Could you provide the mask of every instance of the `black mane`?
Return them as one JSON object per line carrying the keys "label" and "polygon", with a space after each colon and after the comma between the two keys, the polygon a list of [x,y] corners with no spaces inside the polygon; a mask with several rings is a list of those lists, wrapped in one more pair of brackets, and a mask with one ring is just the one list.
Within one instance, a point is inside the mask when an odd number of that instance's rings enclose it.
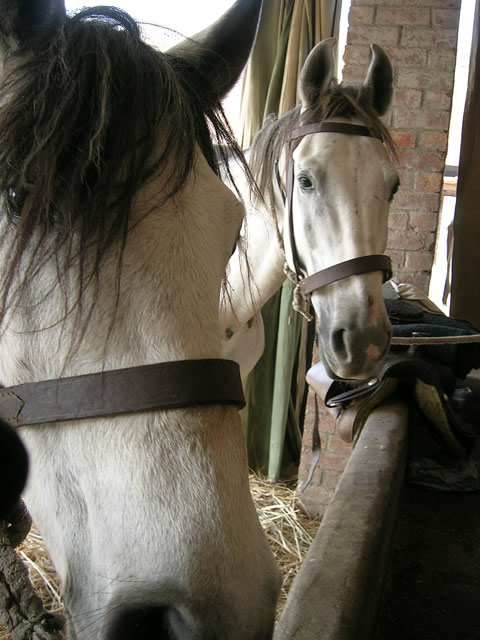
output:
{"label": "black mane", "polygon": [[[153,175],[161,174],[166,185],[165,200],[180,191],[192,169],[197,143],[214,171],[219,172],[213,144],[221,145],[241,155],[219,104],[205,103],[205,96],[212,96],[209,79],[175,55],[160,52],[141,41],[139,27],[127,13],[111,7],[95,7],[65,18],[53,33],[45,33],[33,42],[10,50],[5,58],[5,75],[0,87],[0,195],[10,216],[9,261],[3,265],[0,287],[0,319],[28,281],[49,255],[61,253],[60,275],[75,263],[80,279],[80,290],[97,277],[105,251],[115,243],[124,247],[133,199],[140,186]],[[121,249],[117,256],[120,273]],[[79,300],[66,305],[71,309]]]}

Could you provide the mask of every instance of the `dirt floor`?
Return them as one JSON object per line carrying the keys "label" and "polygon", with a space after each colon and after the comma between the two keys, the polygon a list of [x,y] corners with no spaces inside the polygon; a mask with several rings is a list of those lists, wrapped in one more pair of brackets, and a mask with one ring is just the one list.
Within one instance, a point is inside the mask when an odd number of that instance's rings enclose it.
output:
{"label": "dirt floor", "polygon": [[[480,640],[480,491],[465,492],[447,491],[437,491],[406,484],[402,499],[395,536],[390,569],[385,588],[375,640]],[[480,457],[477,446],[471,458],[473,465],[471,477],[480,470]]]}

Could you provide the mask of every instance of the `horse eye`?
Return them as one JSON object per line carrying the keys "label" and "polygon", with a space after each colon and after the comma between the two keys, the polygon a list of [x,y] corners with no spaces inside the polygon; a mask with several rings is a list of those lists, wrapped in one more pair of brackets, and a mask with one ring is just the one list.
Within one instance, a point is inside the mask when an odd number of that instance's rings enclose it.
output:
{"label": "horse eye", "polygon": [[298,177],[298,182],[301,188],[305,190],[311,189],[313,185],[311,180],[306,176],[303,175]]}
{"label": "horse eye", "polygon": [[19,220],[21,216],[20,212],[23,205],[24,199],[23,195],[16,192],[13,188],[8,188],[6,194],[6,198],[7,212],[11,219],[15,220]]}

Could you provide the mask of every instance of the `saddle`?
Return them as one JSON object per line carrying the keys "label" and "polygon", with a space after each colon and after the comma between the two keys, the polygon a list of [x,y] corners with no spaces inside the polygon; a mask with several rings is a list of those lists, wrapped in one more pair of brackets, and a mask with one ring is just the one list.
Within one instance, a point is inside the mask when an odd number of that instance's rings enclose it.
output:
{"label": "saddle", "polygon": [[[467,455],[475,434],[473,428],[462,416],[462,410],[468,402],[472,392],[468,387],[459,385],[459,379],[464,379],[471,369],[480,367],[480,343],[414,347],[392,346],[388,355],[367,381],[333,380],[329,377],[322,362],[313,365],[307,372],[307,381],[334,418],[337,434],[345,441],[355,443],[371,411],[398,389],[406,392],[406,396],[426,419],[435,438],[441,442],[451,454],[458,458]],[[426,305],[427,300],[405,300],[398,297],[384,300],[392,324],[394,337],[478,335],[478,330],[465,321],[447,317],[441,311],[432,308],[433,303]]]}
{"label": "saddle", "polygon": [[328,375],[322,362],[313,365],[307,372],[307,381],[334,418],[337,434],[345,441],[355,443],[371,411],[398,389],[402,388],[427,420],[439,439],[452,454],[458,457],[466,455],[472,435],[471,427],[462,419],[459,410],[470,393],[468,388],[456,389],[456,377],[450,369],[427,357],[414,352],[405,354],[390,353],[377,369],[369,380],[360,382],[352,381],[334,381]]}

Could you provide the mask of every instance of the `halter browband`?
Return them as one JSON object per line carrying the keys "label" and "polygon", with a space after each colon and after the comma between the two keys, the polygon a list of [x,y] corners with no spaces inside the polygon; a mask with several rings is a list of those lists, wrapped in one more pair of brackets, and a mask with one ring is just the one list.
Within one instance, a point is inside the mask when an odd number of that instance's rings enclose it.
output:
{"label": "halter browband", "polygon": [[324,269],[310,276],[304,276],[300,267],[300,262],[295,242],[293,223],[293,182],[294,178],[293,165],[293,153],[304,136],[316,133],[338,133],[376,138],[382,141],[381,137],[366,126],[352,123],[334,122],[322,122],[299,126],[292,131],[287,141],[288,151],[286,178],[286,214],[287,218],[285,226],[288,241],[285,245],[285,251],[293,266],[297,286],[304,297],[316,290],[337,281],[352,276],[378,270],[383,272],[383,283],[392,277],[391,259],[386,255],[378,254],[357,257]]}
{"label": "halter browband", "polygon": [[289,141],[292,141],[314,133],[338,133],[376,138],[381,140],[381,137],[375,133],[366,126],[352,123],[332,122],[323,122],[319,123],[314,123],[300,126],[294,129],[290,135]]}
{"label": "halter browband", "polygon": [[243,407],[245,403],[238,362],[222,359],[201,359],[165,362],[77,376],[27,383],[0,389],[0,418],[13,427],[128,413],[151,410],[168,409],[219,404]]}

